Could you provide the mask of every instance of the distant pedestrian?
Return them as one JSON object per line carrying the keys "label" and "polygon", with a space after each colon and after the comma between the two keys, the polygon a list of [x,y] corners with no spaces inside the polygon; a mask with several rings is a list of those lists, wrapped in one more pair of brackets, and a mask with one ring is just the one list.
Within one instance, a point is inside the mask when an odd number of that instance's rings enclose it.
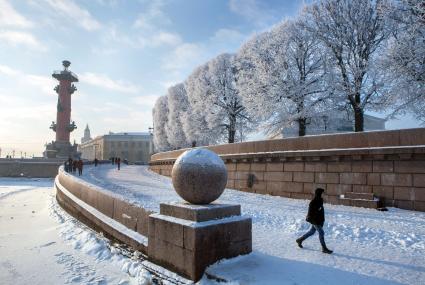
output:
{"label": "distant pedestrian", "polygon": [[119,156],[116,161],[118,169],[119,171],[120,169],[120,165],[121,161]]}
{"label": "distant pedestrian", "polygon": [[325,242],[324,238],[324,234],[323,227],[325,219],[323,204],[323,200],[321,196],[324,192],[324,189],[318,187],[315,191],[315,196],[311,201],[309,205],[308,212],[306,219],[311,225],[310,230],[301,237],[296,240],[297,243],[300,248],[303,248],[302,243],[304,240],[313,235],[317,231],[319,235],[319,239],[321,244],[323,253],[331,254],[333,251],[328,249]]}
{"label": "distant pedestrian", "polygon": [[97,167],[98,163],[98,159],[96,157],[94,160],[95,167]]}
{"label": "distant pedestrian", "polygon": [[73,162],[72,158],[70,156],[68,159],[68,164],[69,172],[72,172]]}
{"label": "distant pedestrian", "polygon": [[64,168],[65,172],[67,172],[68,174],[69,170],[68,162],[67,159],[64,163]]}
{"label": "distant pedestrian", "polygon": [[111,160],[112,165],[116,164],[115,163],[115,157],[112,157]]}
{"label": "distant pedestrian", "polygon": [[83,175],[82,174],[83,168],[83,161],[80,159],[79,159],[77,164],[79,176]]}
{"label": "distant pedestrian", "polygon": [[77,170],[78,166],[78,161],[76,160],[74,160],[72,164],[72,173],[75,174]]}

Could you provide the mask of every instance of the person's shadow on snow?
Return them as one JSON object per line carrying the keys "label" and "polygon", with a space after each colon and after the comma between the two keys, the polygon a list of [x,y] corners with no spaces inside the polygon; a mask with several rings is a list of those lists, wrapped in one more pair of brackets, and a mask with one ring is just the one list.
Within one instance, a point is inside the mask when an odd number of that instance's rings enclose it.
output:
{"label": "person's shadow on snow", "polygon": [[[251,254],[221,261],[207,268],[207,274],[229,281],[236,281],[242,284],[266,284],[270,285],[279,284],[327,284],[325,285],[333,284],[356,285],[360,284],[377,285],[398,285],[402,284],[395,281],[388,280],[353,272],[347,271],[332,267],[311,263],[287,259],[268,255],[254,251]],[[324,255],[324,258],[337,259],[342,257],[347,258],[354,258],[350,256],[338,254],[332,255]],[[391,266],[406,267],[406,265],[391,263],[384,263]],[[423,271],[422,267],[412,266],[411,270]],[[364,259],[367,261],[381,263],[383,261],[379,261]]]}

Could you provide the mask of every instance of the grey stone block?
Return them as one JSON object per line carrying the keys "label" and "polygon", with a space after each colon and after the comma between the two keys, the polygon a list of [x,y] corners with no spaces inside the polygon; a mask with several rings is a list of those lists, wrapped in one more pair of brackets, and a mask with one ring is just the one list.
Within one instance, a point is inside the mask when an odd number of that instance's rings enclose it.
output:
{"label": "grey stone block", "polygon": [[[252,250],[252,222],[250,217],[234,216],[220,219],[198,222],[183,219],[164,215],[163,213],[170,213],[174,215],[178,215],[182,205],[178,207],[171,207],[165,206],[161,214],[154,214],[149,216],[149,233],[148,254],[150,259],[192,280],[197,281],[201,278],[206,267],[216,262],[221,259],[234,257],[243,254],[249,254]],[[190,207],[185,207],[183,212],[185,216],[196,217],[198,209]],[[240,211],[240,207],[232,207],[233,211]]]}
{"label": "grey stone block", "polygon": [[241,209],[240,205],[219,204],[196,205],[185,203],[160,203],[160,214],[182,219],[199,222],[207,221],[211,220],[220,219],[232,216],[239,216],[241,213]]}
{"label": "grey stone block", "polygon": [[149,217],[149,241],[152,238],[156,240],[166,241],[167,242],[173,244],[177,246],[183,247],[183,225],[177,222],[168,221],[168,220],[161,217],[161,215],[155,214]]}
{"label": "grey stone block", "polygon": [[134,231],[136,230],[137,220],[138,211],[138,207],[135,206],[125,201],[118,199],[114,199],[114,206],[113,219],[117,221]]}

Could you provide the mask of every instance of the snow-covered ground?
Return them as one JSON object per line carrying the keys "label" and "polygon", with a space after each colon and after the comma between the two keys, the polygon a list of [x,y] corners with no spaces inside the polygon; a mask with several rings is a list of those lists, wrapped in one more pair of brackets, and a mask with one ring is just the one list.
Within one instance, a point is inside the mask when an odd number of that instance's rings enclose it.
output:
{"label": "snow-covered ground", "polygon": [[[306,241],[304,249],[299,249],[293,240],[309,228],[304,219],[308,202],[304,201],[226,190],[218,202],[225,203],[241,203],[243,213],[253,218],[253,254],[219,262],[209,267],[207,272],[230,281],[233,284],[425,284],[425,213],[390,208],[388,212],[341,206],[325,205],[326,219],[325,229],[328,246],[335,251],[332,255],[321,254],[317,234]],[[0,284],[149,284],[153,277],[144,268],[149,267],[160,272],[165,270],[137,259],[137,252],[132,259],[121,255],[118,249],[71,217],[58,206],[54,198],[53,181],[48,179],[10,179],[0,178]],[[171,180],[151,172],[144,166],[124,166],[118,171],[107,164],[96,168],[87,167],[82,178],[109,190],[147,208],[158,211],[160,202],[181,200],[172,189]],[[204,277],[199,283],[208,285],[216,283]]]}
{"label": "snow-covered ground", "polygon": [[[305,217],[308,201],[254,194],[226,189],[224,193],[217,202],[226,203],[241,203],[243,214],[253,217],[253,254],[217,263],[206,270],[210,273],[241,284],[409,284],[425,284],[425,213],[389,208],[389,212],[380,212],[375,210],[325,204],[326,222],[324,228],[328,247],[334,250],[334,254],[326,255],[321,253],[317,235],[313,236],[304,243],[304,249],[298,249],[294,240],[308,230],[309,224],[305,221]],[[88,167],[82,178],[122,196],[126,199],[149,209],[159,211],[159,202],[176,201],[181,200],[172,188],[171,180],[148,170],[146,166],[125,166],[119,171],[108,164],[98,167]],[[208,283],[204,278],[201,282]]]}
{"label": "snow-covered ground", "polygon": [[118,248],[111,246],[107,240],[92,231],[70,216],[59,207],[54,197],[53,180],[49,179],[14,179],[0,178],[0,284],[41,284],[146,284],[152,279],[140,260],[123,256]]}

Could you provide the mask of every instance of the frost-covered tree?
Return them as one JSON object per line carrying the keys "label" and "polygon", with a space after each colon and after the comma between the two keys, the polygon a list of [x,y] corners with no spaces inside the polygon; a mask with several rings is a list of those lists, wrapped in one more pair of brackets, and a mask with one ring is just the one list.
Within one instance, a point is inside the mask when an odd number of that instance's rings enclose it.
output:
{"label": "frost-covered tree", "polygon": [[327,87],[325,77],[330,74],[326,67],[326,56],[318,39],[308,32],[304,27],[302,19],[295,22],[285,21],[272,29],[255,37],[249,41],[240,49],[237,60],[238,76],[238,89],[250,113],[257,118],[264,121],[267,128],[267,132],[271,134],[282,134],[282,129],[294,123],[298,124],[299,136],[305,135],[307,124],[320,112],[325,108],[331,93]]}
{"label": "frost-covered tree", "polygon": [[307,16],[311,17],[312,25],[308,28],[326,45],[333,56],[334,63],[338,71],[338,80],[335,85],[345,97],[354,114],[355,124],[355,131],[364,131],[364,110],[373,106],[376,110],[380,107],[386,107],[387,98],[379,91],[383,86],[379,70],[372,70],[383,43],[389,38],[391,29],[387,22],[384,8],[388,3],[384,0],[323,0],[306,8]]}
{"label": "frost-covered tree", "polygon": [[182,121],[183,117],[189,106],[189,104],[184,86],[181,82],[169,88],[167,96],[168,102],[168,119],[167,124],[165,127],[167,138],[171,148],[176,149],[184,148],[189,146],[183,129],[183,125]]}
{"label": "frost-covered tree", "polygon": [[425,20],[425,2],[421,0],[399,0],[393,2],[393,5],[387,7],[390,17],[396,28],[388,49],[382,61],[382,68],[386,70],[388,78],[387,83],[390,92],[394,95],[399,97],[399,104],[395,109],[394,115],[405,111],[411,110],[419,120],[425,122]]}
{"label": "frost-covered tree", "polygon": [[208,96],[205,92],[205,87],[208,83],[208,65],[204,64],[195,69],[187,79],[184,84],[189,104],[189,108],[183,115],[183,127],[186,138],[192,145],[200,146],[214,144],[218,142],[219,132],[217,129],[213,129],[209,127],[206,117],[207,113],[207,103],[204,99]]}
{"label": "frost-covered tree", "polygon": [[168,101],[167,96],[160,96],[157,100],[154,106],[153,111],[153,121],[154,127],[153,136],[153,140],[156,151],[165,151],[170,150],[170,144],[169,144],[165,127],[167,125],[168,117]]}
{"label": "frost-covered tree", "polygon": [[[190,76],[186,82],[187,93],[193,113],[203,114],[210,138],[210,142],[215,142],[224,141],[232,143],[241,138],[240,134],[243,134],[249,131],[249,123],[251,122],[236,88],[235,83],[234,55],[228,54],[221,54],[207,63],[197,68]],[[238,127],[243,127],[245,132],[237,132]]]}
{"label": "frost-covered tree", "polygon": [[237,132],[237,127],[245,127],[245,130],[248,131],[251,120],[247,114],[246,109],[242,103],[242,100],[236,87],[235,76],[236,70],[234,64],[235,55],[225,53],[220,55],[213,59],[208,64],[209,68],[207,84],[204,88],[205,88],[207,107],[209,110],[207,117],[209,125],[213,128],[222,128],[221,132],[225,140],[229,143],[234,143],[240,136],[241,132]]}

